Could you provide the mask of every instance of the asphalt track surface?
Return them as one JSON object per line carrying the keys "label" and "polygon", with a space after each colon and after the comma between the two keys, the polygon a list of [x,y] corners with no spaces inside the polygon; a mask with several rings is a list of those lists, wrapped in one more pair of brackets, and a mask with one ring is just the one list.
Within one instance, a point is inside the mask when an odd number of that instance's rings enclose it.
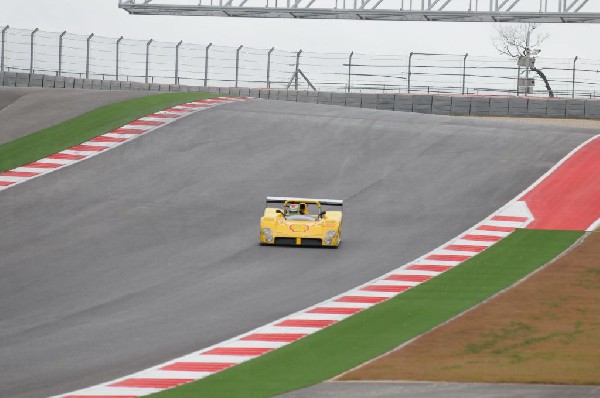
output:
{"label": "asphalt track surface", "polygon": [[69,89],[28,88],[0,87],[0,144],[4,143],[62,122],[102,106],[132,98],[146,96],[151,93],[136,91],[100,91]]}
{"label": "asphalt track surface", "polygon": [[[40,397],[67,392],[116,378],[225,340],[328,298],[385,273],[425,253],[467,229],[513,198],[575,147],[593,135],[592,131],[407,113],[258,100],[225,105],[197,113],[104,154],[12,188],[0,192],[0,365],[0,396]],[[267,194],[344,199],[344,241],[338,250],[258,246],[258,224]]]}
{"label": "asphalt track surface", "polygon": [[328,382],[312,387],[279,396],[279,398],[409,398],[417,397],[428,398],[505,398],[509,397],[522,398],[591,398],[600,396],[600,386],[568,386],[546,385],[500,384],[470,383],[439,383],[417,382]]}

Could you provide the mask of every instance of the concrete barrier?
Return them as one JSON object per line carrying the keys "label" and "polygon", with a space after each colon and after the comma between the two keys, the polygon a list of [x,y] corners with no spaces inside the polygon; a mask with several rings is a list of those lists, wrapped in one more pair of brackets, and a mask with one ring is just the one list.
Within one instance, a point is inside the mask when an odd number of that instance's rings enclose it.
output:
{"label": "concrete barrier", "polygon": [[46,75],[9,72],[0,72],[0,85],[12,87],[34,87],[119,90],[130,90],[176,92],[206,92],[227,95],[249,96],[263,99],[328,104],[384,110],[452,115],[538,117],[561,118],[577,118],[600,119],[600,100],[566,99],[552,99],[532,97],[459,96],[420,94],[369,94],[286,90],[205,86],[195,86],[130,82],[122,81],[96,80]]}
{"label": "concrete barrier", "polygon": [[450,115],[452,110],[452,97],[446,96],[436,96],[432,96],[431,113],[436,114],[446,115]]}
{"label": "concrete barrier", "polygon": [[467,97],[451,97],[451,115],[458,115],[463,116],[471,114],[471,98]]}
{"label": "concrete barrier", "polygon": [[[16,87],[42,87],[43,77],[39,75],[32,74],[32,75],[25,73],[16,73]],[[30,80],[30,78],[31,77],[34,79]]]}
{"label": "concrete barrier", "polygon": [[43,79],[42,86],[48,88],[55,88],[55,84],[56,78],[53,76],[47,75],[43,75]]}
{"label": "concrete barrier", "polygon": [[409,94],[396,94],[394,97],[394,111],[414,112],[413,111],[414,96]]}
{"label": "concrete barrier", "polygon": [[548,100],[542,99],[529,99],[527,105],[527,115],[533,117],[547,117],[547,110]]}
{"label": "concrete barrier", "polygon": [[359,94],[348,93],[346,97],[346,106],[351,107],[362,107],[362,105],[363,95]]}
{"label": "concrete barrier", "polygon": [[600,119],[600,101],[593,101],[589,100],[591,101],[586,101],[585,106],[585,118],[587,118]]}
{"label": "concrete barrier", "polygon": [[57,88],[65,88],[66,78],[62,76],[58,76],[55,78],[55,82],[54,87]]}
{"label": "concrete barrier", "polygon": [[12,72],[4,72],[4,83],[2,83],[6,86],[12,87],[16,86],[16,73]]}
{"label": "concrete barrier", "polygon": [[431,95],[414,95],[413,100],[413,111],[418,113],[431,114],[432,110],[433,96]]}
{"label": "concrete barrier", "polygon": [[489,116],[509,116],[509,98],[490,98],[489,112]]}
{"label": "concrete barrier", "polygon": [[317,101],[320,104],[326,104],[331,105],[332,103],[332,93],[324,92],[318,92]]}
{"label": "concrete barrier", "polygon": [[470,108],[470,115],[477,116],[490,116],[490,97],[472,97],[470,100],[471,103]]}
{"label": "concrete barrier", "polygon": [[395,95],[393,94],[378,94],[377,97],[377,104],[376,109],[393,111],[395,106]]}
{"label": "concrete barrier", "polygon": [[518,116],[522,117],[527,115],[528,104],[528,100],[524,98],[509,98],[508,105],[508,116]]}

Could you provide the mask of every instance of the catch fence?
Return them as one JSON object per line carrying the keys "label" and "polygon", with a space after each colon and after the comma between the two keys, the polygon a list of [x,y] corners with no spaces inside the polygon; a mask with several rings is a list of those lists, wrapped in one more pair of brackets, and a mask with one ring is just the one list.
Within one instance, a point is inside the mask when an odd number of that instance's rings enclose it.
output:
{"label": "catch fence", "polygon": [[[437,54],[417,52],[406,54],[324,53],[298,50],[260,49],[242,46],[232,47],[184,42],[174,43],[76,34],[65,32],[48,32],[0,26],[2,37],[0,58],[2,71],[39,73],[81,78],[209,86],[295,89],[340,92],[375,93],[414,93],[523,95],[517,91],[518,78],[524,78],[524,70],[518,68],[515,60],[507,57],[491,57],[466,54]],[[600,96],[600,60],[573,58],[538,58],[535,65],[545,73],[556,96],[561,97],[594,98]],[[548,96],[544,82],[531,70],[528,77],[535,79],[533,95]]]}

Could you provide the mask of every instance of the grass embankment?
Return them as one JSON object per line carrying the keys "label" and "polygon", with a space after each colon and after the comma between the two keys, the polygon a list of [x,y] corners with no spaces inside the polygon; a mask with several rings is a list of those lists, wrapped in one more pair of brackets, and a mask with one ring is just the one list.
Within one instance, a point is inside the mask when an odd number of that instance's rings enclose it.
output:
{"label": "grass embankment", "polygon": [[600,233],[592,233],[580,244],[568,253],[525,281],[521,284],[453,321],[423,336],[412,343],[344,376],[342,380],[405,380],[471,382],[495,382],[600,385],[600,314],[598,307],[600,292]]}
{"label": "grass embankment", "polygon": [[0,173],[35,161],[113,130],[141,117],[175,105],[200,99],[210,98],[218,96],[214,94],[200,93],[165,93],[142,97],[104,106],[74,118],[62,123],[4,144],[0,146]]}
{"label": "grass embankment", "polygon": [[491,248],[461,265],[392,299],[310,336],[260,357],[193,383],[152,395],[155,398],[185,397],[238,398],[250,398],[269,397],[324,381],[382,354],[423,333],[466,310],[514,283],[557,256],[569,247],[581,236],[581,232],[519,230]]}

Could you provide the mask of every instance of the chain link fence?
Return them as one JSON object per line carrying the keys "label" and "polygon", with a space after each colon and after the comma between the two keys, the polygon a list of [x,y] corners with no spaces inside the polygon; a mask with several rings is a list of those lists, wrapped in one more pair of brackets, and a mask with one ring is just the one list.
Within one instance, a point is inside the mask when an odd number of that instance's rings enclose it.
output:
{"label": "chain link fence", "polygon": [[[249,48],[244,46],[230,47],[182,42],[175,43],[73,34],[66,32],[48,32],[0,26],[2,37],[0,58],[2,71],[39,73],[82,78],[207,86],[295,89],[339,92],[476,94],[517,95],[517,79],[524,76],[523,70],[518,68],[515,60],[509,58],[478,56],[466,54],[436,54],[415,52],[408,54],[319,53],[315,52]],[[600,60],[577,58],[538,58],[535,65],[546,74],[556,97],[595,98],[600,95]],[[536,78],[533,95],[548,96],[543,81],[530,71],[529,76]]]}

